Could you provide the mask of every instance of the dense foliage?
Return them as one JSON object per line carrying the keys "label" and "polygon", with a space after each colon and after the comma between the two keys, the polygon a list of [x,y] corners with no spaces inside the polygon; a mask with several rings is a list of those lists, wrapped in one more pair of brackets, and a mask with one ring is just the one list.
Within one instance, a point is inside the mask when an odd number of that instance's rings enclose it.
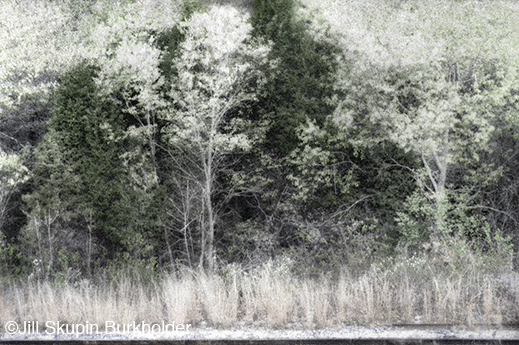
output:
{"label": "dense foliage", "polygon": [[239,262],[252,266],[270,258],[289,257],[298,261],[303,272],[314,273],[348,264],[354,267],[388,255],[428,251],[432,257],[455,257],[470,251],[510,266],[519,238],[516,229],[519,218],[517,168],[519,164],[517,138],[519,127],[519,9],[513,1],[439,1],[434,3],[386,0],[338,2],[334,1],[258,0],[223,4],[216,1],[122,1],[94,0],[86,2],[40,0],[31,2],[4,1],[1,5],[0,68],[0,272],[7,274],[36,273],[48,276],[65,273],[70,277],[89,273],[115,262],[150,267],[184,265],[212,270],[220,263]]}

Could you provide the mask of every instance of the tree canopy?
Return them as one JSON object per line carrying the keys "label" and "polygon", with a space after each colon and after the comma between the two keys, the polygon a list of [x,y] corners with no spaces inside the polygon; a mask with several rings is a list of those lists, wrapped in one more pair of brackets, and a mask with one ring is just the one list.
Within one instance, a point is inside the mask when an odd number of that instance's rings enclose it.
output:
{"label": "tree canopy", "polygon": [[212,270],[220,262],[251,262],[286,255],[318,270],[387,255],[429,250],[436,256],[454,243],[481,254],[493,253],[510,261],[512,244],[519,244],[516,228],[519,217],[517,180],[519,88],[519,9],[514,1],[369,1],[260,0],[235,2],[178,0],[142,1],[6,1],[0,6],[0,227],[10,245],[19,247],[28,263],[35,258],[46,262],[45,274],[51,275],[73,262],[75,271],[89,272],[116,259],[171,266],[180,264]]}

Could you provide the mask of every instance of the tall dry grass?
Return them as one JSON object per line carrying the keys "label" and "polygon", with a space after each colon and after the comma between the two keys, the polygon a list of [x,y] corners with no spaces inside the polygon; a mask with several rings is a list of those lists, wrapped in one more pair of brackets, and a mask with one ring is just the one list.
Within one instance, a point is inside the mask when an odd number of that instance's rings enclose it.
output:
{"label": "tall dry grass", "polygon": [[254,271],[244,272],[238,265],[230,266],[212,275],[188,270],[165,274],[153,280],[143,280],[123,276],[95,285],[86,279],[75,284],[28,280],[14,284],[4,284],[0,297],[0,325],[10,321],[39,321],[41,326],[47,321],[57,321],[69,323],[92,323],[103,325],[106,320],[121,324],[134,322],[159,323],[163,321],[196,325],[206,324],[226,328],[242,325],[281,328],[287,327],[316,328],[349,325],[380,325],[396,323],[412,323],[417,315],[422,315],[425,323],[450,323],[468,325],[517,323],[519,319],[519,274],[510,270],[498,273],[469,267],[457,270],[428,262],[424,257],[375,265],[361,273],[351,273],[346,268],[336,277],[303,278],[291,275],[289,267],[268,263]]}

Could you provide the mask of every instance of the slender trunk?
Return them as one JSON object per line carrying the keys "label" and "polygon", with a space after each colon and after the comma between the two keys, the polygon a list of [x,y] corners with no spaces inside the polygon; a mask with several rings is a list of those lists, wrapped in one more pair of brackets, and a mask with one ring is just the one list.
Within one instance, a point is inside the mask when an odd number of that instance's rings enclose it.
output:
{"label": "slender trunk", "polygon": [[91,268],[92,254],[92,248],[93,250],[92,241],[92,229],[93,228],[89,227],[89,237],[88,252],[88,256],[87,261],[88,271],[90,275],[92,272]]}
{"label": "slender trunk", "polygon": [[186,194],[184,198],[184,205],[185,203],[183,215],[184,217],[184,226],[183,231],[185,246],[186,254],[188,262],[188,267],[192,267],[191,259],[190,255],[188,239],[188,228],[190,223],[189,219],[190,215],[190,210],[191,204],[190,206],[191,192],[189,186],[189,181],[187,181]]}
{"label": "slender trunk", "polygon": [[202,198],[201,201],[202,205],[201,206],[202,212],[200,212],[200,218],[199,225],[200,223],[201,243],[201,249],[199,262],[199,266],[201,269],[204,268],[204,262],[206,255],[206,238],[205,217],[205,198]]}
{"label": "slender trunk", "polygon": [[444,187],[440,190],[435,192],[435,205],[434,226],[437,233],[443,234],[447,231],[446,222],[446,200]]}
{"label": "slender trunk", "polygon": [[47,232],[49,245],[49,259],[47,271],[47,278],[49,275],[53,265],[53,237],[51,232],[52,230],[52,226],[53,220],[51,217],[51,211],[48,211],[48,213],[46,221]]}
{"label": "slender trunk", "polygon": [[213,252],[214,232],[214,218],[212,204],[212,153],[210,149],[206,156],[206,160],[204,170],[205,176],[205,192],[204,190],[207,214],[206,241],[206,253],[205,264],[208,271],[212,272],[214,268],[214,256]]}
{"label": "slender trunk", "polygon": [[439,156],[436,152],[434,155],[435,163],[437,167],[437,177],[434,185],[435,191],[435,214],[434,218],[435,225],[435,229],[438,233],[443,234],[448,231],[446,224],[447,213],[446,212],[446,186],[448,165],[447,158],[447,148],[445,145],[443,152]]}
{"label": "slender trunk", "polygon": [[214,269],[214,243],[215,221],[212,196],[213,192],[213,165],[215,156],[214,147],[214,141],[218,132],[218,125],[221,119],[220,115],[217,113],[213,113],[210,118],[210,129],[207,147],[201,148],[204,179],[203,192],[204,193],[203,197],[205,204],[205,208],[207,220],[204,227],[205,237],[205,244],[204,267],[208,272],[212,272]]}
{"label": "slender trunk", "polygon": [[37,216],[34,221],[34,228],[36,232],[36,236],[38,245],[39,258],[40,264],[43,264],[44,260],[42,244],[42,236],[40,232],[40,224]]}
{"label": "slender trunk", "polygon": [[169,257],[170,259],[170,264],[173,265],[174,260],[170,243],[169,244],[169,239],[167,227],[164,226],[164,236],[166,243],[167,248]]}
{"label": "slender trunk", "polygon": [[153,157],[155,157],[156,153],[155,131],[154,122],[155,124],[155,122],[150,113],[150,111],[146,111],[146,118],[148,130],[147,132],[151,155]]}
{"label": "slender trunk", "polygon": [[188,267],[192,268],[192,265],[190,253],[188,240],[187,225],[184,229],[184,233],[185,245],[186,254],[188,263]]}
{"label": "slender trunk", "polygon": [[446,232],[447,230],[445,221],[447,216],[446,211],[446,185],[448,165],[447,158],[447,149],[446,146],[440,156],[436,153],[433,154],[435,168],[434,172],[429,161],[422,152],[422,161],[426,169],[430,181],[433,187],[432,194],[434,200],[433,229],[436,234],[441,234]]}
{"label": "slender trunk", "polygon": [[92,212],[90,209],[89,213],[89,217],[87,220],[88,236],[89,236],[88,240],[87,253],[87,264],[88,274],[92,274],[91,267],[91,260],[93,247],[92,242],[92,233],[93,223]]}

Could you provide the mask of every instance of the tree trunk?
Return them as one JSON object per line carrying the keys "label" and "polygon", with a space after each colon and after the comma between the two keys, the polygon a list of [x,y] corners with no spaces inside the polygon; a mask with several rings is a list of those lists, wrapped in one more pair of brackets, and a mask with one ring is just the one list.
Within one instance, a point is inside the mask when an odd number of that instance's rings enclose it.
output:
{"label": "tree trunk", "polygon": [[437,177],[434,184],[433,184],[435,191],[434,195],[435,201],[434,227],[437,234],[445,234],[448,230],[446,224],[446,216],[447,218],[446,209],[446,186],[448,165],[447,158],[447,149],[446,144],[440,156],[434,152],[434,158],[435,164],[437,168]]}
{"label": "tree trunk", "polygon": [[212,272],[214,268],[214,248],[213,244],[214,240],[214,218],[212,200],[212,165],[213,161],[212,146],[212,141],[210,138],[210,144],[205,156],[204,165],[204,174],[205,182],[204,191],[205,207],[207,215],[207,222],[205,228],[205,249],[204,266],[208,272]]}
{"label": "tree trunk", "polygon": [[433,188],[432,194],[434,201],[433,228],[435,234],[443,234],[447,231],[446,222],[446,186],[448,166],[447,157],[447,147],[446,146],[440,156],[436,153],[433,154],[434,162],[436,168],[433,173],[431,165],[422,152],[422,161],[428,173],[429,178]]}

